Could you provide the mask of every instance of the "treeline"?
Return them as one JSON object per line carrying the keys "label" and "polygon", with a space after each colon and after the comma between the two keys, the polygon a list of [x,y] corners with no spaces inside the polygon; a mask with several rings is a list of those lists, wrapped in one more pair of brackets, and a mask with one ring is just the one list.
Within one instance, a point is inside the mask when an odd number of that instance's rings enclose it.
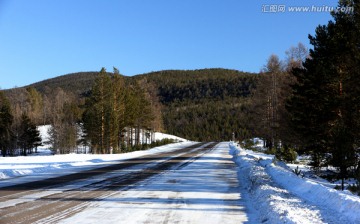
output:
{"label": "treeline", "polygon": [[262,74],[263,78],[259,80],[258,87],[252,98],[252,108],[248,108],[254,113],[253,120],[259,125],[254,134],[266,139],[266,146],[274,151],[280,159],[294,150],[312,155],[312,164],[316,170],[330,165],[338,169],[337,178],[342,180],[342,189],[344,189],[344,179],[350,177],[357,178],[360,184],[360,131],[360,50],[360,30],[359,3],[352,1],[340,1],[340,6],[349,6],[355,9],[353,13],[332,12],[333,21],[329,21],[327,25],[318,26],[314,36],[309,35],[310,42],[313,46],[308,56],[302,45],[292,48],[288,53],[287,66],[276,56],[271,56]]}
{"label": "treeline", "polygon": [[2,96],[0,105],[6,113],[1,113],[1,147],[3,155],[27,155],[16,151],[22,147],[21,134],[27,123],[37,134],[33,140],[33,144],[27,144],[26,149],[31,153],[33,149],[42,144],[36,126],[43,125],[50,125],[48,142],[45,144],[50,144],[54,153],[64,153],[77,152],[80,147],[84,147],[94,153],[108,153],[126,151],[145,143],[150,143],[153,139],[153,132],[155,128],[162,128],[161,117],[153,115],[158,110],[149,93],[138,82],[126,83],[123,77],[115,67],[113,73],[108,73],[103,69],[97,73],[95,78],[92,82],[89,90],[76,94],[72,87],[67,91],[59,87],[38,86],[42,92],[37,91],[34,87],[18,88],[6,91]]}

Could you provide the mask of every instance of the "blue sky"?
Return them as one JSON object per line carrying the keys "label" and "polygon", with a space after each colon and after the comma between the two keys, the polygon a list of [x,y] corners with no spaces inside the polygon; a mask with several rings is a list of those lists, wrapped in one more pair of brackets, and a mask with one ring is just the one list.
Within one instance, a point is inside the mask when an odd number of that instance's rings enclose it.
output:
{"label": "blue sky", "polygon": [[103,66],[110,72],[113,66],[117,67],[121,73],[128,76],[166,69],[228,68],[251,72],[258,72],[272,53],[276,54],[283,58],[286,50],[300,41],[308,46],[308,33],[313,34],[317,25],[326,23],[332,17],[326,12],[305,12],[263,13],[262,9],[264,5],[309,6],[337,5],[336,0],[253,0],[249,1],[237,0],[94,0],[0,0],[0,87],[4,89],[24,85],[65,74],[83,71],[99,71]]}

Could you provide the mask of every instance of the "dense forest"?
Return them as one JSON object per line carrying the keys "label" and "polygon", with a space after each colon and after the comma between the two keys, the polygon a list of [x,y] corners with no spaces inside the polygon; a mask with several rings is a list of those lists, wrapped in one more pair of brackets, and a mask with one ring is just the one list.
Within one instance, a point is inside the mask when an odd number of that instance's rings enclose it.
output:
{"label": "dense forest", "polygon": [[163,107],[163,119],[165,131],[189,139],[200,141],[215,140],[219,141],[224,140],[231,140],[233,131],[242,136],[248,132],[245,125],[247,122],[244,116],[245,105],[249,96],[256,85],[257,75],[233,70],[221,69],[201,69],[203,70],[185,71],[178,71],[176,70],[151,73],[145,76],[140,76],[136,78],[146,78],[148,82],[152,82],[157,86],[159,99]]}

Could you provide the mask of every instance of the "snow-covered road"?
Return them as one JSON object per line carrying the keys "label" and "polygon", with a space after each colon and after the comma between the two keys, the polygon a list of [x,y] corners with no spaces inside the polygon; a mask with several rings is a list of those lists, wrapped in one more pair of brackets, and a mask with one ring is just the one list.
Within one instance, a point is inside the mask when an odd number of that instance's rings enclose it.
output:
{"label": "snow-covered road", "polygon": [[228,153],[229,149],[228,143],[221,143],[214,147],[208,143],[200,147],[189,148],[184,152],[170,151],[164,157],[149,161],[143,159],[134,161],[136,166],[128,166],[121,169],[101,175],[94,175],[89,179],[72,182],[59,186],[52,186],[40,191],[35,189],[28,192],[14,190],[7,195],[0,197],[0,223],[26,223],[30,222],[45,223],[176,223],[242,223],[247,222],[256,223],[255,213],[248,205],[247,199],[242,197],[241,191],[237,177],[236,167]]}
{"label": "snow-covered road", "polygon": [[236,168],[228,153],[228,148],[227,144],[219,144],[212,151],[205,154],[192,162],[148,179],[142,182],[137,186],[129,190],[116,192],[110,197],[98,202],[91,203],[88,208],[78,213],[71,217],[62,220],[61,223],[89,223],[89,221],[101,220],[101,223],[208,223],[242,223],[249,220],[248,212],[246,208],[239,192],[239,184],[237,179]]}

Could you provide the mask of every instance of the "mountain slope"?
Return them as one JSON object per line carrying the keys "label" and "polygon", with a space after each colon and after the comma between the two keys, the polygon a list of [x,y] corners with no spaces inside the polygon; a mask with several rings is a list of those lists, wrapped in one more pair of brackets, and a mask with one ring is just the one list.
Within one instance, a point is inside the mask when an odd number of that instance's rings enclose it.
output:
{"label": "mountain slope", "polygon": [[25,87],[33,87],[39,91],[39,92],[44,93],[46,88],[54,89],[57,88],[61,88],[65,91],[68,92],[72,92],[78,95],[84,94],[90,90],[98,73],[99,72],[78,72],[80,73],[75,73],[64,75],[34,83]]}

